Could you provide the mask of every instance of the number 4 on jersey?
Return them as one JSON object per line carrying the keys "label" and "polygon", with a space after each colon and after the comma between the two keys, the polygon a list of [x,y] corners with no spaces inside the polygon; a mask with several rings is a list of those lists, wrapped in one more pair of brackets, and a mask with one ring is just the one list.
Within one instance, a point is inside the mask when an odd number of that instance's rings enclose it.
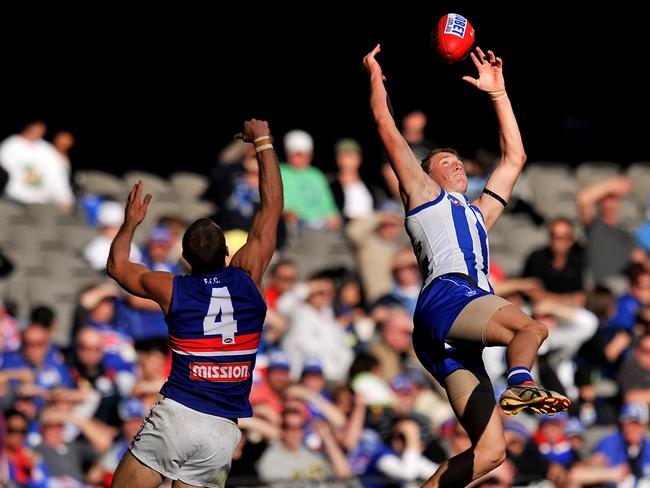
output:
{"label": "number 4 on jersey", "polygon": [[235,343],[235,334],[237,331],[237,322],[234,318],[234,311],[229,291],[227,287],[217,287],[212,289],[212,294],[207,315],[204,318],[203,325],[204,335],[221,335],[223,344],[231,344]]}

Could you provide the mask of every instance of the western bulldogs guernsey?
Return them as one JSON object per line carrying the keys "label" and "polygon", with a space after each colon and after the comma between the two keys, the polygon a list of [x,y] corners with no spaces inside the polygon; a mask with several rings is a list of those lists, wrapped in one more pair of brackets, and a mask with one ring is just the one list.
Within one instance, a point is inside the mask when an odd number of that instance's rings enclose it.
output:
{"label": "western bulldogs guernsey", "polygon": [[266,305],[257,287],[244,270],[234,267],[225,267],[222,271],[212,274],[181,276],[174,276],[172,301],[166,320],[169,327],[170,342],[172,350],[172,368],[169,378],[161,390],[161,394],[199,412],[229,418],[251,417],[252,413],[249,398],[257,350],[266,313]]}
{"label": "western bulldogs guernsey", "polygon": [[478,207],[470,204],[466,196],[460,193],[448,192],[441,188],[440,194],[435,200],[428,202],[408,211],[406,215],[406,229],[410,237],[424,281],[423,289],[436,277],[449,273],[461,273],[470,276],[480,288],[488,292],[493,291],[488,279],[489,271],[488,239],[483,217]]}

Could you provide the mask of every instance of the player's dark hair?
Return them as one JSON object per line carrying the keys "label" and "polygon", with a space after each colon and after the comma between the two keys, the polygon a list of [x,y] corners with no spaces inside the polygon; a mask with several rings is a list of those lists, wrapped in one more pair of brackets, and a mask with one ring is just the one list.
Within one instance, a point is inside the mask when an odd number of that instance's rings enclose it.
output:
{"label": "player's dark hair", "polygon": [[460,154],[456,150],[452,148],[447,147],[445,148],[436,148],[428,152],[426,156],[421,160],[421,166],[425,173],[429,174],[431,162],[431,158],[437,154],[444,152],[446,153],[450,153],[461,159]]}
{"label": "player's dark hair", "polygon": [[200,274],[213,272],[222,268],[225,266],[225,258],[228,254],[224,233],[214,222],[206,218],[202,218],[197,220],[188,227],[183,236],[182,243],[182,255],[191,266],[193,274]]}

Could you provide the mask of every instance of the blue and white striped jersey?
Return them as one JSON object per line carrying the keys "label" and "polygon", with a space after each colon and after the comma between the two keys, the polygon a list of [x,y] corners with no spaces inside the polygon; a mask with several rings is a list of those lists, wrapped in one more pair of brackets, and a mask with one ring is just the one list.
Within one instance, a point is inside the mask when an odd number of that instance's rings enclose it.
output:
{"label": "blue and white striped jersey", "polygon": [[421,271],[425,288],[435,277],[449,273],[462,273],[471,277],[480,288],[488,292],[493,291],[488,279],[489,269],[488,238],[483,216],[479,208],[471,204],[465,195],[455,192],[447,192],[441,188],[440,195],[434,200],[421,205],[407,212],[406,217],[406,229],[410,237]]}

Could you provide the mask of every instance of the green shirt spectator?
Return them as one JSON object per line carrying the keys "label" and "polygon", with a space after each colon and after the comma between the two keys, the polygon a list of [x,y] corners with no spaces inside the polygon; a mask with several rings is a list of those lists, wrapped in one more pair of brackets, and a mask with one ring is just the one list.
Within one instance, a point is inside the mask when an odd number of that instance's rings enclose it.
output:
{"label": "green shirt spectator", "polygon": [[284,138],[284,146],[287,158],[287,162],[280,165],[284,189],[284,209],[287,214],[292,215],[304,223],[307,227],[316,228],[328,228],[334,230],[340,228],[341,218],[325,176],[319,169],[311,166],[313,155],[313,140],[309,134],[300,130],[294,130],[287,133]]}

